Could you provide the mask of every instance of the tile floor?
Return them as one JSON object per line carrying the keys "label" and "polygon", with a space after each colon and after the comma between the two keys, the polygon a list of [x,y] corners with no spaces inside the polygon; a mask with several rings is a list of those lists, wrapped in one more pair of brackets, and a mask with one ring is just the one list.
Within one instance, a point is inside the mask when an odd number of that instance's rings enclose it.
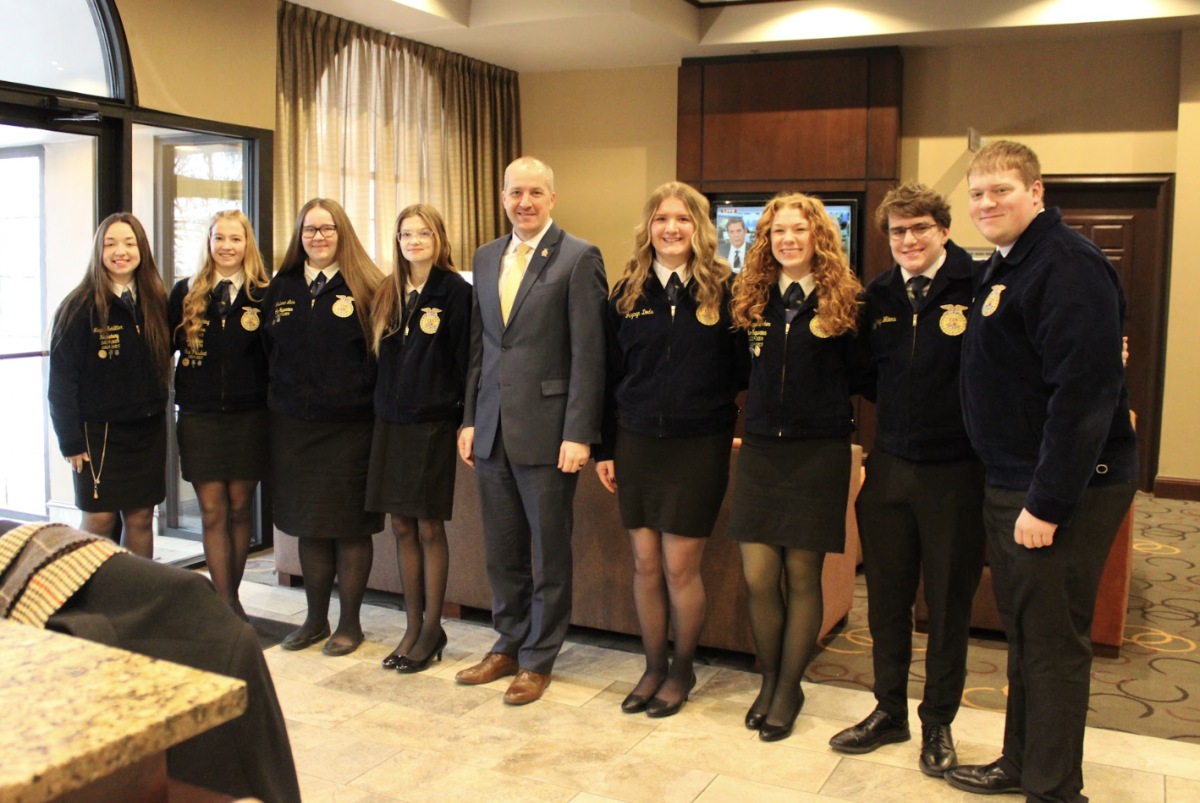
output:
{"label": "tile floor", "polygon": [[[492,632],[484,626],[447,619],[449,646],[443,661],[423,674],[404,676],[378,666],[403,633],[403,613],[366,605],[363,620],[369,639],[354,655],[328,659],[317,646],[295,654],[271,648],[265,653],[285,713],[305,803],[445,803],[494,801],[600,803],[610,801],[782,802],[933,803],[981,800],[921,774],[916,767],[918,742],[888,746],[865,756],[843,757],[827,749],[828,737],[869,713],[874,701],[867,692],[805,684],[807,703],[791,739],[764,745],[741,721],[758,688],[756,675],[713,666],[700,669],[693,699],[678,716],[662,720],[621,714],[618,704],[640,676],[643,661],[636,654],[568,642],[543,700],[518,709],[501,703],[506,680],[481,687],[457,687],[453,674],[477,661],[492,643]],[[1094,803],[1200,803],[1200,746],[1089,728],[1085,751],[1086,792]],[[1004,717],[994,712],[963,708],[953,727],[963,763],[982,763],[997,757]],[[245,583],[241,595],[248,613],[301,622],[305,608],[303,591]]]}

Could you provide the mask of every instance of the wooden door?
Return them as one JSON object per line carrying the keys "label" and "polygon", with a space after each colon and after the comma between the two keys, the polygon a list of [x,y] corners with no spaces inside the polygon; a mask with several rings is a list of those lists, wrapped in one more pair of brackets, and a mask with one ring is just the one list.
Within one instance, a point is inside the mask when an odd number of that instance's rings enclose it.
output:
{"label": "wooden door", "polygon": [[1101,247],[1117,271],[1126,296],[1127,310],[1125,333],[1130,338],[1130,356],[1126,371],[1131,409],[1137,413],[1141,489],[1152,490],[1157,476],[1166,342],[1167,290],[1169,277],[1173,176],[1045,176],[1046,205],[1061,207],[1065,222]]}

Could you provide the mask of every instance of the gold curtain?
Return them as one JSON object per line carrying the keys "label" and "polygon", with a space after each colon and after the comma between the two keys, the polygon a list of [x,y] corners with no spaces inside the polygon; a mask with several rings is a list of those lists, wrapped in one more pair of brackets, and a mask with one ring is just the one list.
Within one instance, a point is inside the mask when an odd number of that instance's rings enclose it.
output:
{"label": "gold curtain", "polygon": [[299,209],[312,197],[329,197],[342,202],[362,242],[385,272],[390,271],[393,252],[392,235],[396,215],[407,205],[421,201],[436,206],[445,217],[456,266],[469,270],[473,250],[508,230],[499,197],[506,165],[520,154],[519,91],[517,73],[438,48],[421,44],[288,2],[280,2],[278,20],[277,107],[275,141],[274,246],[277,264],[286,250]]}

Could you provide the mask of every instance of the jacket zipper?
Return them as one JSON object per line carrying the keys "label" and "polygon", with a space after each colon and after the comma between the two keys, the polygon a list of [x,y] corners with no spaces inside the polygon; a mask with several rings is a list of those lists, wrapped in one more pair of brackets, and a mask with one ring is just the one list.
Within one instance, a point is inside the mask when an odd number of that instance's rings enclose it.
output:
{"label": "jacket zipper", "polygon": [[778,437],[783,437],[782,421],[783,421],[786,374],[786,359],[791,323],[785,323],[785,335],[782,356],[781,383],[779,417],[780,415],[781,427],[778,433]]}

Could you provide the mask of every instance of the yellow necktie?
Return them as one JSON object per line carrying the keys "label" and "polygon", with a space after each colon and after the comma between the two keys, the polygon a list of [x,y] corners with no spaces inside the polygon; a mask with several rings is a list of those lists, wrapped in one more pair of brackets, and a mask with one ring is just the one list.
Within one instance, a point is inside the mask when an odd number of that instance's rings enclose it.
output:
{"label": "yellow necktie", "polygon": [[505,256],[504,277],[501,283],[500,294],[500,302],[503,322],[507,325],[514,300],[526,269],[526,257],[532,249],[527,243],[520,243],[516,251]]}

